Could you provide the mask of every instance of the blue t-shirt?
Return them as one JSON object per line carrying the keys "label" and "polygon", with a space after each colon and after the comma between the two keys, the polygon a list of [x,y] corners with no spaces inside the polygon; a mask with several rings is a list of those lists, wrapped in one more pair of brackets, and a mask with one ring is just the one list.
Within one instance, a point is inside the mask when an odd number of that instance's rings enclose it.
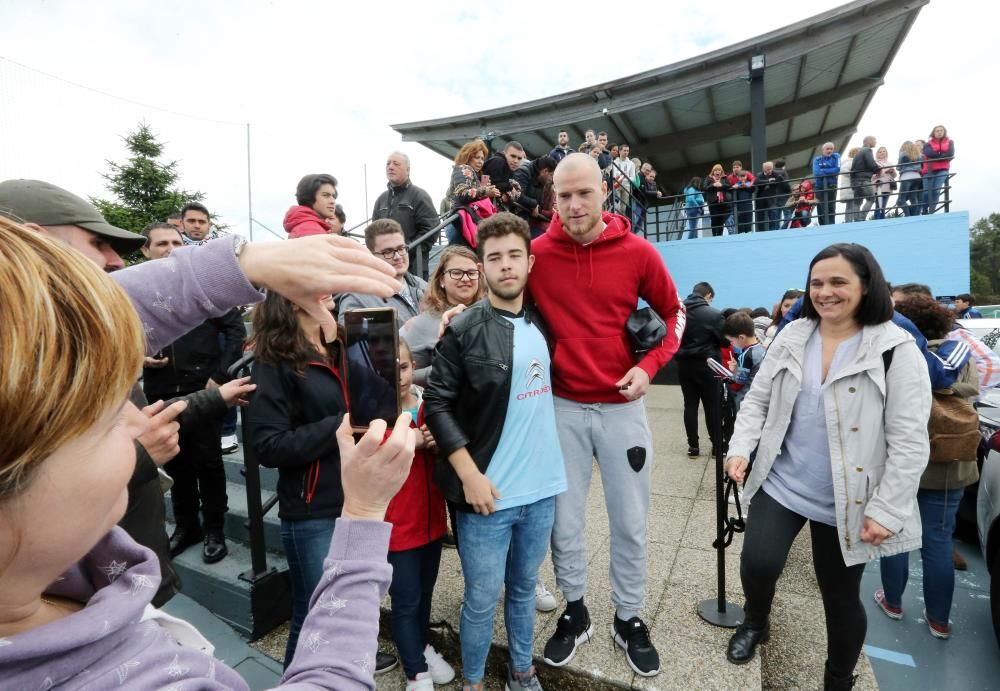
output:
{"label": "blue t-shirt", "polygon": [[510,393],[504,425],[498,444],[485,473],[502,497],[495,502],[497,511],[525,505],[565,492],[567,486],[564,462],[556,426],[552,388],[550,355],[542,333],[522,317],[513,318],[504,315],[514,326],[514,343]]}

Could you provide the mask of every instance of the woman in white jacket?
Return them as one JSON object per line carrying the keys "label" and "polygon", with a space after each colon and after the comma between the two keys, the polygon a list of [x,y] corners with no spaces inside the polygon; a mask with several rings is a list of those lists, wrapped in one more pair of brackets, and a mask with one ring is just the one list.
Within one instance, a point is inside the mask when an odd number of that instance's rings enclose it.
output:
{"label": "woman in white jacket", "polygon": [[854,243],[828,246],[811,261],[801,317],[778,333],[742,405],[730,444],[726,471],[737,483],[746,480],[744,495],[751,503],[741,561],[741,579],[746,599],[746,619],[728,643],[727,658],[738,665],[751,660],[758,644],[768,640],[770,610],[778,580],[795,537],[807,521],[810,525],[814,565],[825,608],[828,644],[824,689],[850,688],[866,632],[866,618],[859,591],[864,565],[870,559],[912,550],[921,544],[921,526],[916,503],[917,487],[929,453],[927,430],[931,396],[927,367],[911,336],[890,322],[894,308],[879,264],[865,247]]}

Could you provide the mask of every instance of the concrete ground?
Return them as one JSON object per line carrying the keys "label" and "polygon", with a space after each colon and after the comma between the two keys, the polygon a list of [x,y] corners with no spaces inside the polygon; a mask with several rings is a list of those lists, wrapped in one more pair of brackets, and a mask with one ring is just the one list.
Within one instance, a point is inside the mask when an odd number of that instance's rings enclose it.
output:
{"label": "concrete ground", "polygon": [[[746,666],[734,666],[725,660],[725,646],[732,631],[708,625],[695,613],[698,602],[716,595],[716,554],[711,545],[715,537],[714,464],[708,457],[687,458],[679,387],[655,386],[647,401],[655,448],[649,528],[648,594],[644,616],[661,657],[662,673],[648,680],[632,673],[621,650],[613,644],[610,633],[614,611],[609,599],[609,531],[599,474],[595,468],[585,527],[590,557],[587,603],[595,626],[595,639],[581,647],[569,666],[556,671],[539,662],[539,675],[546,689],[634,688],[639,689],[821,689],[825,646],[824,615],[812,568],[808,531],[801,532],[779,585],[773,613],[771,642],[760,647],[761,654]],[[444,550],[431,621],[444,623],[434,643],[458,671],[460,663],[456,636],[463,586],[461,570],[455,550]],[[487,688],[503,689],[502,668],[506,645],[502,608],[498,608]],[[737,534],[726,554],[728,600],[743,604],[738,574],[742,536]],[[539,659],[564,604],[560,595],[558,610],[536,617],[535,656]],[[860,675],[857,689],[878,689],[870,663],[863,654],[857,670]],[[284,646],[284,631],[280,629],[257,644],[280,659]],[[405,682],[401,669],[377,678],[379,690],[404,689]],[[551,561],[541,569],[546,584],[555,592]],[[382,648],[393,650],[385,625]],[[461,689],[457,681],[444,689]]]}

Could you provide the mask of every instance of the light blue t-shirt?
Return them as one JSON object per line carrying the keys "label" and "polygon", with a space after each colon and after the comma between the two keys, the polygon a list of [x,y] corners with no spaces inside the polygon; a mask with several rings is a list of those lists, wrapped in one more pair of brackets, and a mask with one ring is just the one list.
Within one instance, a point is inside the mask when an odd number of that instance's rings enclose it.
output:
{"label": "light blue t-shirt", "polygon": [[523,506],[564,492],[567,486],[564,462],[556,426],[552,389],[550,356],[542,332],[522,317],[513,318],[504,315],[514,326],[514,341],[511,386],[504,426],[497,446],[485,474],[493,482],[502,498],[496,501],[496,510]]}
{"label": "light blue t-shirt", "polygon": [[804,355],[801,390],[797,396],[783,446],[762,486],[769,495],[786,508],[811,520],[836,527],[836,516],[830,453],[824,401],[824,392],[838,371],[855,359],[863,335],[861,331],[839,344],[828,371],[826,383],[822,382],[822,340],[817,327],[807,342]]}

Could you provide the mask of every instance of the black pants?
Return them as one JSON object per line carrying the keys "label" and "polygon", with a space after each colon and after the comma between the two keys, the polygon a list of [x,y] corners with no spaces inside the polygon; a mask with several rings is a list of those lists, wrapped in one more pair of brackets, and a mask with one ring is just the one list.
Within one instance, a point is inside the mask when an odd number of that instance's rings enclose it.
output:
{"label": "black pants", "polygon": [[[813,562],[825,609],[827,638],[827,660],[831,673],[836,677],[846,677],[853,673],[865,640],[867,619],[860,597],[860,585],[865,565],[846,566],[840,549],[837,528],[810,520]],[[744,544],[741,556],[741,579],[746,599],[746,624],[754,628],[762,628],[768,621],[777,582],[784,568],[792,543],[807,519],[781,505],[761,489],[753,497],[747,520]]]}
{"label": "black pants", "polygon": [[724,228],[725,222],[730,212],[730,207],[728,203],[724,204],[709,203],[708,206],[711,222],[712,232],[713,236],[721,236]]}
{"label": "black pants", "polygon": [[388,553],[388,562],[393,568],[392,581],[389,590],[392,605],[391,610],[392,636],[400,655],[407,679],[414,679],[417,674],[428,670],[423,654],[428,641],[432,597],[438,574],[442,548],[441,539],[421,547]]}
{"label": "black pants", "polygon": [[181,425],[179,436],[180,453],[163,467],[174,481],[171,493],[175,524],[179,527],[198,528],[200,508],[205,530],[222,532],[227,505],[226,479],[220,444],[222,416],[198,418]]}
{"label": "black pants", "polygon": [[683,417],[686,435],[689,447],[699,447],[698,422],[698,406],[700,402],[704,410],[709,439],[715,445],[720,413],[719,404],[719,383],[707,365],[697,359],[678,360],[678,372],[684,406]]}
{"label": "black pants", "polygon": [[820,225],[836,224],[836,201],[837,191],[836,184],[828,187],[823,187],[816,189],[816,197],[818,201],[818,215]]}

